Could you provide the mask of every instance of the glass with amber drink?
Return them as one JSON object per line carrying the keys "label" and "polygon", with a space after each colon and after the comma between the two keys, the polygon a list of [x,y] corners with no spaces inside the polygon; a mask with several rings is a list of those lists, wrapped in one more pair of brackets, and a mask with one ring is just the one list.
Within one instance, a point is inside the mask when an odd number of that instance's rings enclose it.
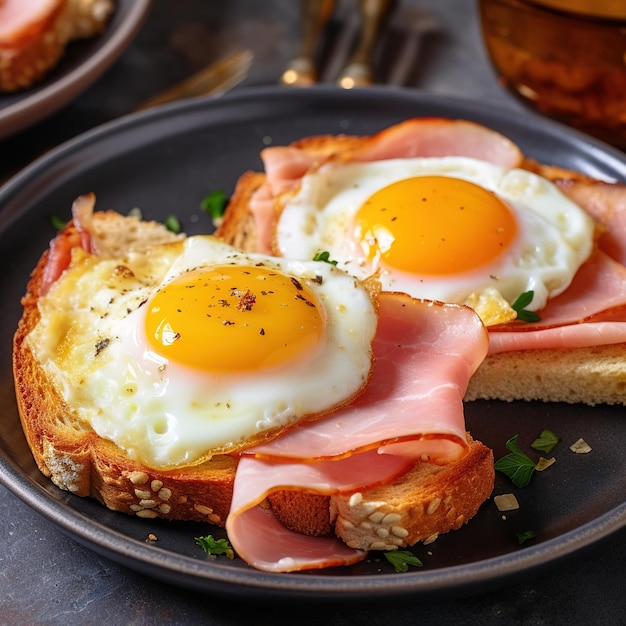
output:
{"label": "glass with amber drink", "polygon": [[509,90],[540,112],[626,150],[626,0],[478,0],[480,21],[485,47],[501,83]]}

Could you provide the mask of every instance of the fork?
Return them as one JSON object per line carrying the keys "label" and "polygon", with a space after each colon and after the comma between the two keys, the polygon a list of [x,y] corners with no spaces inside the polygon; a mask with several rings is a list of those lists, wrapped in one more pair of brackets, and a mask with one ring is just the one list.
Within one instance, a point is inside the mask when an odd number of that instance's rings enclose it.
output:
{"label": "fork", "polygon": [[374,83],[373,59],[378,36],[387,18],[390,14],[395,4],[395,0],[360,0],[360,12],[362,27],[360,38],[354,51],[337,80],[338,85],[346,89],[368,86]]}
{"label": "fork", "polygon": [[330,18],[335,6],[335,0],[301,0],[301,42],[300,47],[296,55],[288,64],[280,79],[283,85],[302,87],[309,86],[317,82],[318,77],[315,65],[315,55],[318,38]]}
{"label": "fork", "polygon": [[167,89],[163,92],[138,105],[134,110],[140,111],[173,101],[207,95],[212,95],[216,96],[225,93],[243,81],[247,76],[254,58],[253,51],[246,49],[230,53],[203,69],[179,83]]}

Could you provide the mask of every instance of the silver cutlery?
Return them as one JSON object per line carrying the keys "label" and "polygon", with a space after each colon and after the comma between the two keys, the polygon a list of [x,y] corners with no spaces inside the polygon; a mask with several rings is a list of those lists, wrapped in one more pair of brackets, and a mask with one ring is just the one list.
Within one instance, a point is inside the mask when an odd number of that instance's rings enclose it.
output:
{"label": "silver cutlery", "polygon": [[360,13],[362,24],[360,36],[355,49],[337,80],[337,84],[343,88],[350,88],[368,86],[374,83],[375,79],[373,66],[375,49],[378,38],[384,24],[391,12],[395,3],[394,0],[360,0]]}
{"label": "silver cutlery", "polygon": [[246,77],[252,64],[254,56],[251,50],[244,49],[232,53],[222,58],[195,74],[136,107],[134,111],[139,111],[172,101],[206,95],[219,95],[228,91],[243,81]]}
{"label": "silver cutlery", "polygon": [[301,0],[301,36],[299,49],[294,57],[289,63],[281,76],[280,81],[283,85],[302,87],[309,86],[317,82],[318,78],[315,59],[319,37],[334,10],[335,0]]}

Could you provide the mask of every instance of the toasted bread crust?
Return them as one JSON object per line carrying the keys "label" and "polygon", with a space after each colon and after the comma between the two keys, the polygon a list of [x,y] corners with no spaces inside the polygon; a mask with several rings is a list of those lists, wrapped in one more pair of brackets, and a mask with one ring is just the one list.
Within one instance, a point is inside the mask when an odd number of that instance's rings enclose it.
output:
{"label": "toasted bread crust", "polygon": [[[80,496],[91,496],[113,510],[148,519],[157,518],[200,521],[223,526],[229,512],[237,463],[236,457],[221,455],[199,465],[170,470],[155,470],[128,458],[121,448],[97,435],[89,425],[81,422],[72,408],[66,405],[29,348],[26,337],[40,319],[37,303],[49,253],[45,251],[33,272],[22,300],[23,313],[14,336],[13,366],[18,407],[24,432],[39,469],[59,487]],[[410,545],[427,537],[458,527],[470,518],[489,495],[493,487],[493,461],[490,450],[471,439],[470,452],[457,463],[442,467],[420,462],[403,477],[390,484],[356,495],[327,497],[297,492],[276,492],[267,499],[285,526],[304,534],[319,535],[333,532],[352,545],[376,549],[381,537],[375,529],[368,535],[362,517],[376,503],[379,513],[393,513],[392,520],[398,515],[407,532],[395,546]],[[101,239],[97,247],[102,251],[118,252],[116,232],[123,237],[126,245],[144,245],[174,237],[152,223],[138,223],[109,212],[94,214],[94,225]],[[444,504],[435,516],[430,503],[438,499]],[[74,226],[70,223],[64,232],[71,237]]]}
{"label": "toasted bread crust", "polygon": [[215,231],[215,235],[221,238],[227,243],[245,252],[254,252],[256,248],[256,242],[257,232],[254,218],[249,208],[251,197],[265,181],[265,174],[258,172],[249,171],[242,174],[229,201],[229,208],[225,213],[221,222]]}
{"label": "toasted bread crust", "polygon": [[[26,344],[24,340],[40,319],[37,303],[48,255],[46,250],[33,272],[22,300],[23,313],[14,336],[13,367],[18,408],[25,436],[40,470],[59,487],[80,496],[91,496],[101,501],[110,509],[148,518],[160,517],[170,519],[203,521],[223,525],[229,510],[237,459],[227,456],[214,457],[210,464],[169,471],[156,470],[129,459],[121,449],[111,442],[101,438],[86,424],[80,422],[75,412],[65,404]],[[121,233],[127,232],[126,220],[111,213],[99,213],[94,218],[103,221],[102,227],[111,237],[116,230]],[[166,232],[152,224],[145,229],[152,238],[167,237]]]}

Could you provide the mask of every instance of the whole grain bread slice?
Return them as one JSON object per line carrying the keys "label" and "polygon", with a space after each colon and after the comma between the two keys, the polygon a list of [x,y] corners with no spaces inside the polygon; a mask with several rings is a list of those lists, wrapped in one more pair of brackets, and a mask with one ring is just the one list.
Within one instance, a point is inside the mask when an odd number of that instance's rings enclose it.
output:
{"label": "whole grain bread slice", "polygon": [[[238,461],[236,456],[218,455],[201,464],[165,470],[151,468],[129,458],[120,447],[98,435],[64,400],[32,353],[25,339],[40,319],[37,303],[49,252],[45,251],[33,271],[22,300],[23,313],[14,336],[13,367],[18,408],[24,433],[39,469],[59,487],[76,495],[95,498],[112,510],[148,519],[194,520],[224,526],[230,507]],[[267,502],[286,527],[306,534],[317,535],[334,533],[352,546],[367,549],[389,549],[412,544],[459,527],[473,516],[492,491],[494,479],[492,450],[468,436],[469,452],[456,463],[444,467],[421,462],[392,483],[358,493],[329,496],[282,490],[269,495]],[[100,256],[117,255],[124,249],[143,248],[181,238],[154,222],[144,222],[112,212],[98,212],[93,215],[92,230]],[[75,227],[71,222],[63,233],[71,238]]]}

